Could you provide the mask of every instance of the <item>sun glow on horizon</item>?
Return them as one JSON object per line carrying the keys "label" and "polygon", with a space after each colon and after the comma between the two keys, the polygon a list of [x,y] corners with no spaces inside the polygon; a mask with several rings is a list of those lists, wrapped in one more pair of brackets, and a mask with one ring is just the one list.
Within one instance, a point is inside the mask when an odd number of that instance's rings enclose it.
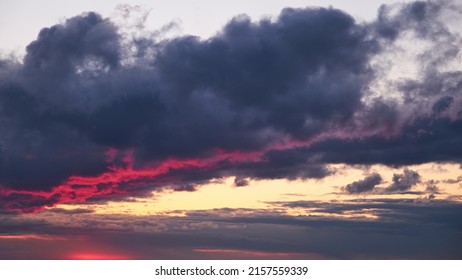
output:
{"label": "sun glow on horizon", "polygon": [[[70,210],[85,207],[92,209],[95,214],[119,214],[140,216],[145,215],[159,215],[182,216],[181,211],[196,210],[206,210],[224,208],[274,209],[274,206],[267,202],[285,202],[301,200],[326,201],[345,201],[362,198],[380,198],[425,199],[429,198],[424,194],[428,185],[432,183],[438,186],[438,193],[434,194],[436,198],[455,200],[462,194],[462,187],[456,183],[447,183],[451,180],[456,181],[462,174],[458,164],[437,164],[429,163],[407,167],[410,169],[425,174],[420,183],[412,188],[412,192],[396,194],[383,194],[383,189],[390,184],[393,174],[402,173],[402,168],[391,168],[378,165],[365,169],[357,166],[335,165],[329,166],[335,173],[323,179],[292,180],[292,181],[280,179],[276,180],[250,180],[249,185],[242,187],[234,187],[234,177],[230,177],[199,187],[194,191],[175,191],[169,188],[159,191],[153,191],[151,197],[133,198],[123,201],[109,201],[102,204],[64,204],[57,207]],[[343,191],[343,187],[348,184],[359,180],[373,172],[381,173],[384,181],[378,185],[375,192],[370,192],[358,194],[347,194]],[[351,213],[351,217],[375,218],[372,213]],[[311,215],[306,210],[300,211],[290,209],[286,214],[295,215]]]}

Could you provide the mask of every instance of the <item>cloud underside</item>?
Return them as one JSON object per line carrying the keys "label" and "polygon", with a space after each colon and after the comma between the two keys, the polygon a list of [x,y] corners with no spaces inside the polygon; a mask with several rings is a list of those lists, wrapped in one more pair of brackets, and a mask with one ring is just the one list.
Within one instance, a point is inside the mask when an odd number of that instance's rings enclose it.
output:
{"label": "cloud underside", "polygon": [[[425,1],[392,6],[382,6],[375,21],[360,24],[343,11],[323,8],[284,9],[276,20],[253,21],[245,16],[236,17],[214,36],[207,39],[187,36],[164,39],[142,29],[132,34],[125,33],[114,23],[92,12],[71,18],[61,24],[42,29],[36,40],[28,44],[23,61],[3,59],[0,63],[0,211],[34,212],[57,204],[146,194],[149,190],[173,185],[177,190],[194,191],[196,186],[218,178],[236,176],[236,186],[244,186],[252,179],[291,179],[322,178],[334,172],[326,167],[330,163],[404,165],[431,162],[460,162],[462,151],[462,114],[460,56],[460,35],[452,26],[448,13],[457,13],[459,7],[451,1]],[[397,64],[406,42],[417,42],[425,47],[413,61],[418,70],[414,77],[393,79],[393,65]],[[409,171],[393,179],[389,192],[407,190],[418,178]],[[378,175],[349,185],[345,189],[352,194],[370,190],[379,183]],[[403,53],[415,53],[411,48]]]}
{"label": "cloud underside", "polygon": [[[337,259],[461,259],[461,204],[452,202],[420,200],[379,199],[374,200],[356,200],[333,203],[312,201],[272,202],[280,210],[258,209],[222,209],[186,211],[183,217],[156,216],[95,215],[83,210],[65,211],[47,210],[33,216],[2,215],[0,223],[0,259],[75,259],[84,258],[99,259]],[[306,210],[311,214],[299,216],[289,215],[280,209],[301,211]],[[366,218],[371,214],[375,218]],[[50,249],[43,252],[45,246]],[[15,250],[11,250],[13,243]]]}

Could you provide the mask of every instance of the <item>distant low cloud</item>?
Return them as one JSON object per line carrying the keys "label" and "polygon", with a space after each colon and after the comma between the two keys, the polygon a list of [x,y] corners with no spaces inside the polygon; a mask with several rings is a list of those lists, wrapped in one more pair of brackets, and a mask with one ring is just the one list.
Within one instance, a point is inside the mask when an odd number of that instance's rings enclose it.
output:
{"label": "distant low cloud", "polygon": [[353,182],[354,183],[349,184],[345,187],[345,191],[348,193],[353,194],[357,194],[372,191],[376,185],[380,184],[382,181],[382,177],[377,173],[373,173],[362,180]]}
{"label": "distant low cloud", "polygon": [[446,179],[442,181],[443,183],[452,184],[456,184],[462,182],[462,176],[459,176],[455,179]]}
{"label": "distant low cloud", "polygon": [[[294,254],[300,254],[301,258],[328,259],[453,259],[460,260],[462,256],[460,232],[462,228],[462,206],[460,202],[436,200],[384,199],[358,199],[347,201],[330,202],[313,201],[279,202],[270,204],[280,209],[273,211],[266,209],[232,209],[228,208],[184,211],[183,215],[167,216],[157,215],[149,216],[105,214],[91,215],[77,215],[67,212],[45,210],[35,215],[0,215],[0,259],[67,259],[71,253],[85,252],[104,253],[110,252],[122,254],[124,259],[203,259],[204,255],[197,252],[194,248],[216,248],[228,250],[248,250],[266,253],[276,259],[283,257],[277,253],[289,253],[289,258],[295,258]],[[281,212],[281,209],[309,210],[312,216],[295,216]],[[256,256],[237,254],[233,258],[265,258],[264,253]],[[352,213],[356,213],[358,217],[352,217]]]}
{"label": "distant low cloud", "polygon": [[390,193],[400,192],[407,191],[413,187],[415,185],[421,181],[421,178],[418,172],[412,170],[406,169],[405,168],[402,174],[394,174],[392,179],[393,183],[388,187],[385,190],[385,192]]}
{"label": "distant low cloud", "polygon": [[185,184],[187,185],[182,185],[174,188],[175,191],[192,192],[196,191],[196,186],[192,184]]}
{"label": "distant low cloud", "polygon": [[433,195],[435,194],[439,194],[440,192],[440,190],[438,186],[437,187],[437,182],[434,180],[430,180],[426,182],[426,192],[427,192]]}
{"label": "distant low cloud", "polygon": [[243,178],[236,177],[234,180],[234,185],[237,187],[241,187],[246,186],[250,183],[249,182],[247,179]]}

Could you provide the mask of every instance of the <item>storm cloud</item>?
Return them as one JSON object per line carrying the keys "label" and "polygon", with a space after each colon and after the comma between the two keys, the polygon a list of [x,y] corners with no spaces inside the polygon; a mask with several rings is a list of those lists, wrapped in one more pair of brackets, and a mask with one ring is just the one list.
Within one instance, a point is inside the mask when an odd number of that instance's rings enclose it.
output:
{"label": "storm cloud", "polygon": [[[369,23],[360,23],[343,11],[330,8],[284,9],[277,18],[254,21],[244,15],[235,17],[214,36],[207,39],[185,36],[168,39],[140,38],[130,41],[122,36],[116,23],[93,12],[70,18],[63,23],[42,29],[36,39],[28,45],[22,63],[3,58],[0,64],[0,193],[3,211],[20,211],[33,212],[59,203],[84,202],[93,198],[111,198],[169,185],[192,186],[227,176],[252,179],[282,178],[291,179],[322,178],[334,172],[326,166],[331,163],[348,163],[400,165],[437,161],[460,162],[462,153],[460,146],[462,131],[460,90],[462,83],[461,72],[444,66],[457,58],[461,35],[446,25],[445,16],[456,4],[449,1],[420,1],[393,7],[384,6],[380,9],[377,20]],[[393,51],[391,47],[411,33],[430,44],[430,50],[419,57],[419,63],[424,66],[417,77],[394,83],[392,96],[371,91],[372,86],[380,79],[382,68],[374,66],[374,60]],[[407,171],[390,186],[391,191],[409,189]],[[358,181],[350,188],[354,193],[369,189],[372,182]],[[177,190],[195,190],[188,186]]]}

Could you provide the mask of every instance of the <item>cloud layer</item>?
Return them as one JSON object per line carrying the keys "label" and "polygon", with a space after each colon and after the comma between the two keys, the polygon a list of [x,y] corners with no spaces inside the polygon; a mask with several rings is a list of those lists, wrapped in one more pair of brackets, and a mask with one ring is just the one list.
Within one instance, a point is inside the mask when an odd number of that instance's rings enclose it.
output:
{"label": "cloud layer", "polygon": [[[362,199],[335,203],[314,201],[275,202],[271,204],[280,210],[260,209],[222,209],[187,211],[179,218],[166,215],[139,216],[91,214],[85,209],[69,211],[52,209],[33,215],[0,215],[0,259],[77,259],[81,258],[102,259],[460,259],[462,253],[461,232],[461,204],[457,202],[414,199]],[[312,214],[304,216],[293,216],[282,210],[306,210]]]}
{"label": "cloud layer", "polygon": [[[460,8],[450,1],[423,1],[395,6],[382,6],[375,22],[359,23],[343,11],[323,8],[284,9],[276,20],[253,21],[245,16],[236,17],[214,36],[205,40],[189,36],[165,39],[148,36],[130,37],[120,31],[115,23],[92,12],[71,18],[60,24],[41,30],[36,40],[29,44],[23,61],[0,60],[0,198],[2,211],[34,212],[55,204],[131,195],[142,195],[147,190],[169,185],[181,190],[194,190],[194,186],[220,177],[237,176],[236,185],[245,185],[248,179],[275,178],[322,178],[333,172],[326,166],[331,163],[402,165],[436,161],[460,162],[462,153],[460,145],[462,132],[461,103],[462,74],[459,59],[460,37],[446,16]],[[414,63],[422,69],[412,78],[392,80],[386,66],[399,60],[394,57],[401,43],[416,40],[426,46]],[[349,193],[367,190],[378,180],[378,176],[351,185]],[[413,184],[406,174],[396,180],[390,190],[404,190]]]}

